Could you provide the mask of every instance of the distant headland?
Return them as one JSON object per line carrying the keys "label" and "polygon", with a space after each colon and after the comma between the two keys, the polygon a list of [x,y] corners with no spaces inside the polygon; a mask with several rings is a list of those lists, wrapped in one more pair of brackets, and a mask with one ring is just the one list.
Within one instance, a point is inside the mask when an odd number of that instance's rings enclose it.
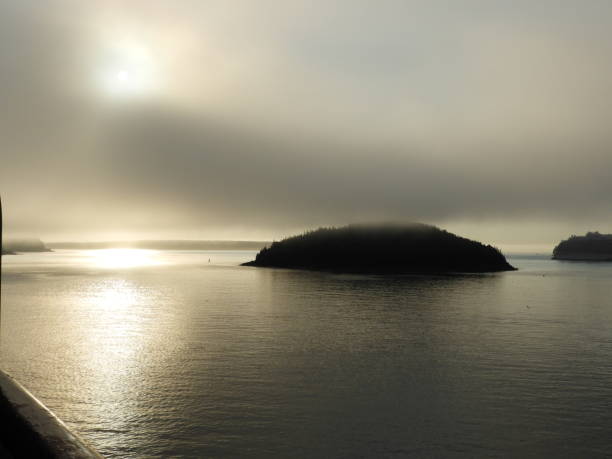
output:
{"label": "distant headland", "polygon": [[290,268],[344,272],[388,273],[472,273],[506,271],[515,270],[507,261],[501,252],[494,247],[461,237],[433,226],[417,223],[404,225],[398,224],[376,225],[351,225],[339,228],[322,228],[276,242],[258,253],[255,260],[244,264],[246,266]]}
{"label": "distant headland", "polygon": [[558,244],[553,251],[553,259],[560,260],[589,261],[612,261],[612,234],[601,234],[598,232],[589,232],[583,236],[578,236],[574,235]]}
{"label": "distant headland", "polygon": [[2,254],[7,255],[25,252],[49,252],[51,251],[41,240],[32,238],[26,239],[11,239],[4,241],[2,249]]}

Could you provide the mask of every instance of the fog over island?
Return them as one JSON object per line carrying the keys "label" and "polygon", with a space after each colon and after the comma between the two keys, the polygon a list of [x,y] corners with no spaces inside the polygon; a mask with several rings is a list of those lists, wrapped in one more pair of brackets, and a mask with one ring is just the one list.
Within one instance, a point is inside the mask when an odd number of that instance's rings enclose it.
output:
{"label": "fog over island", "polygon": [[4,99],[0,106],[1,180],[8,236],[35,236],[47,241],[75,240],[194,239],[273,240],[322,225],[340,225],[358,221],[402,220],[431,222],[457,233],[498,246],[533,245],[549,247],[569,234],[612,230],[609,200],[612,190],[609,122],[612,105],[605,102],[612,91],[611,41],[612,3],[601,1],[580,2],[567,0],[370,2],[356,1],[317,2],[268,0],[235,4],[217,1],[62,1],[8,0],[0,5],[0,58]]}

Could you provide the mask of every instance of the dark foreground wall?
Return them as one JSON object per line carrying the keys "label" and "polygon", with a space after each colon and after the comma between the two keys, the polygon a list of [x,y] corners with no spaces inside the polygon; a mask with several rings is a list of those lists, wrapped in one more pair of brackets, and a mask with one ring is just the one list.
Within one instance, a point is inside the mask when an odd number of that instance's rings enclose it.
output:
{"label": "dark foreground wall", "polygon": [[0,371],[0,457],[33,458],[102,459],[100,455],[89,447],[60,420],[20,384],[4,372]]}

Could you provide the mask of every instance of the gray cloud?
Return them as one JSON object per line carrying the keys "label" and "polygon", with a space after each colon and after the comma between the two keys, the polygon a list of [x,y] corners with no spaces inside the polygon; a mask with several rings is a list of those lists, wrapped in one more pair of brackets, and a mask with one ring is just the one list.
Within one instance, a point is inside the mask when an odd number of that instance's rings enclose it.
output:
{"label": "gray cloud", "polygon": [[[612,64],[610,57],[612,9],[607,2],[549,1],[536,2],[469,1],[389,2],[245,2],[229,7],[226,2],[89,2],[86,9],[80,2],[5,2],[0,8],[0,66],[3,100],[0,107],[1,185],[11,232],[96,237],[113,234],[220,237],[270,237],[311,226],[370,220],[420,220],[453,226],[493,242],[547,241],[596,224],[601,231],[612,231],[610,212],[612,143],[607,121],[611,116]],[[481,229],[490,222],[490,233]]]}

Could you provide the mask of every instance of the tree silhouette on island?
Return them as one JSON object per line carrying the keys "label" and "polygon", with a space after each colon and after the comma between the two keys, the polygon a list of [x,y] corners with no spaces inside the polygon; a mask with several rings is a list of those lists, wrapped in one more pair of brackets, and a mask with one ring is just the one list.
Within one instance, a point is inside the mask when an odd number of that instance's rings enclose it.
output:
{"label": "tree silhouette on island", "polygon": [[492,272],[515,270],[507,261],[501,252],[492,246],[458,236],[433,226],[417,223],[412,224],[367,224],[351,225],[339,228],[321,228],[275,242],[269,247],[262,249],[257,255],[255,260],[242,264],[246,266],[287,268],[344,272],[379,273],[469,273]]}
{"label": "tree silhouette on island", "polygon": [[602,234],[598,232],[589,232],[584,236],[579,236],[573,235],[568,239],[561,242],[553,249],[553,259],[560,260],[587,261],[612,261],[612,234]]}

